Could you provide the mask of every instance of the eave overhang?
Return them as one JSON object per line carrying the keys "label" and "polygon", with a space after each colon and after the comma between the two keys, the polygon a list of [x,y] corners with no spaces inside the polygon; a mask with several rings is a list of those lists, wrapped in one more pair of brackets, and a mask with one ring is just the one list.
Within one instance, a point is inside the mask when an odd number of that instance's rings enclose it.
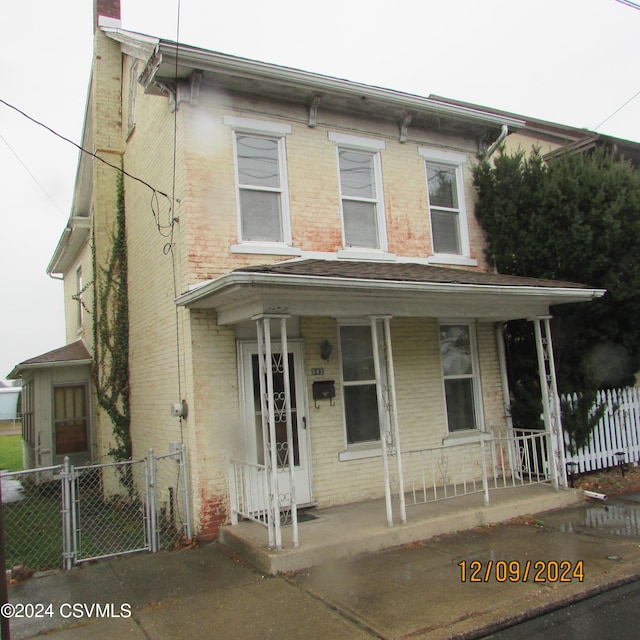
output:
{"label": "eave overhang", "polygon": [[53,350],[22,362],[15,366],[6,378],[11,379],[16,379],[21,377],[23,373],[29,371],[40,370],[63,367],[70,367],[90,365],[92,361],[91,355],[81,339],[75,342]]}
{"label": "eave overhang", "polygon": [[288,101],[322,109],[332,109],[394,120],[400,123],[411,122],[411,126],[425,126],[478,137],[497,136],[505,124],[512,131],[523,126],[525,122],[518,118],[493,113],[489,110],[451,104],[438,100],[306,71],[226,54],[167,40],[154,38],[125,30],[102,26],[105,35],[120,43],[123,52],[146,60],[146,65],[140,76],[140,81],[147,93],[154,95],[167,95],[168,88],[190,81],[195,72],[203,83],[223,90]]}
{"label": "eave overhang", "polygon": [[547,315],[551,305],[591,301],[604,295],[604,290],[570,285],[566,286],[479,284],[359,278],[266,273],[238,270],[200,285],[176,299],[177,305],[193,309],[215,309],[220,324],[236,324],[261,314],[287,314],[297,316],[325,316],[343,318],[379,315],[415,317],[475,319],[492,322]]}
{"label": "eave overhang", "polygon": [[46,271],[50,275],[64,275],[73,264],[82,248],[89,239],[91,228],[91,221],[89,217],[81,216],[72,216],[66,226],[60,238]]}

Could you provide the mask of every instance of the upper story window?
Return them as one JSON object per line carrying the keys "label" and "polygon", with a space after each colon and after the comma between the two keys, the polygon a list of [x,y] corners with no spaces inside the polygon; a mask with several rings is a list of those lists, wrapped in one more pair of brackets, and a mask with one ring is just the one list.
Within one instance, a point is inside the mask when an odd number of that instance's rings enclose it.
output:
{"label": "upper story window", "polygon": [[386,251],[387,245],[381,171],[380,151],[386,147],[383,141],[330,132],[329,139],[337,143],[337,147],[342,215],[343,243],[345,247],[363,249],[374,249]]}
{"label": "upper story window", "polygon": [[136,121],[136,108],[138,71],[139,62],[136,60],[132,62],[130,67],[129,88],[129,102],[128,127],[127,136],[130,135],[135,127]]}
{"label": "upper story window", "polygon": [[429,205],[431,233],[434,253],[452,256],[469,256],[470,252],[463,182],[463,165],[466,160],[466,156],[457,153],[431,149],[420,148],[419,153],[425,158]]}
{"label": "upper story window", "polygon": [[239,242],[244,243],[281,244],[291,244],[291,233],[288,202],[288,193],[286,172],[285,135],[291,132],[291,126],[284,124],[236,117],[226,116],[223,121],[234,128],[234,148],[236,175]]}
{"label": "upper story window", "polygon": [[479,427],[481,416],[480,388],[478,359],[474,325],[460,322],[453,324],[441,324],[439,329],[440,333],[440,347],[442,371],[444,383],[446,410],[448,429],[450,433],[475,429]]}

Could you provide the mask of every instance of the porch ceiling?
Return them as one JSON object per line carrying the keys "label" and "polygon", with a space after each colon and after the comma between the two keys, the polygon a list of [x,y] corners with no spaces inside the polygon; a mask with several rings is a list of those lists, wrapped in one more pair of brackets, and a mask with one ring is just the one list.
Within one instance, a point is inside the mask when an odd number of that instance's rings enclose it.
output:
{"label": "porch ceiling", "polygon": [[371,315],[447,318],[471,318],[487,321],[501,321],[547,315],[551,305],[594,300],[606,292],[579,284],[444,268],[412,263],[391,263],[332,260],[291,260],[281,263],[242,268],[200,285],[179,297],[175,304],[196,309],[216,309],[219,324],[234,324],[265,313],[299,316],[359,317]]}

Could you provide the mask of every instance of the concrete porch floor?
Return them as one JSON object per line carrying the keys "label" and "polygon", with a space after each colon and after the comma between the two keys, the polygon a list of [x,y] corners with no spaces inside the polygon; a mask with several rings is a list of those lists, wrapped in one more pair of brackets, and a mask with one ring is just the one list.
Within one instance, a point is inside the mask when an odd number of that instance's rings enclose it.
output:
{"label": "concrete porch floor", "polygon": [[583,492],[575,489],[561,489],[556,493],[550,485],[530,485],[521,487],[491,490],[490,495],[490,506],[483,506],[483,495],[479,493],[407,507],[407,524],[399,524],[397,498],[394,502],[394,527],[387,527],[384,499],[310,510],[319,518],[299,524],[299,547],[292,547],[291,526],[282,527],[283,549],[277,550],[268,548],[267,528],[255,522],[247,521],[223,527],[220,533],[220,541],[263,572],[273,575],[280,573],[300,570],[329,561],[350,558],[363,553],[370,553],[446,534],[505,521],[518,516],[539,513],[582,503],[584,498]]}

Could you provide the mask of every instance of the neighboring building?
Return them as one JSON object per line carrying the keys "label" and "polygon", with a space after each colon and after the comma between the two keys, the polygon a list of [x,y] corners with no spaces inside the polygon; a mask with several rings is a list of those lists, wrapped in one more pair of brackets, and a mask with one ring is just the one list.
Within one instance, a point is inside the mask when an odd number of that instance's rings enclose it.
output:
{"label": "neighboring building", "polygon": [[61,463],[66,455],[75,464],[81,464],[91,460],[92,420],[90,381],[91,355],[82,342],[79,340],[66,346],[22,362],[10,373],[9,378],[22,378],[22,414],[23,464],[24,468],[46,467]]}
{"label": "neighboring building", "polygon": [[20,386],[6,387],[0,385],[0,423],[4,421],[9,421],[14,422],[20,418],[20,395],[22,390]]}
{"label": "neighboring building", "polygon": [[[81,153],[71,216],[47,271],[64,278],[68,347],[17,365],[34,418],[24,435],[32,464],[52,464],[68,453],[101,462],[112,446],[112,423],[96,399],[89,360],[105,362],[94,350],[95,313],[118,310],[123,298],[105,299],[104,288],[117,232],[118,167],[124,167],[128,309],[128,377],[133,455],[141,458],[150,447],[160,452],[181,441],[187,444],[196,531],[208,538],[230,519],[229,458],[256,465],[286,466],[287,452],[293,450],[295,487],[279,473],[281,503],[322,507],[382,497],[392,484],[383,474],[387,455],[403,450],[481,441],[492,430],[509,426],[500,323],[517,318],[532,319],[546,338],[551,305],[591,300],[603,292],[579,285],[493,274],[483,255],[483,232],[474,216],[471,165],[511,132],[531,133],[519,118],[231,56],[124,31],[119,26],[119,1],[98,1],[97,14],[105,16],[95,30],[93,66],[82,145],[112,166]],[[548,429],[553,428],[553,371],[541,370],[551,385],[551,397],[544,399]],[[540,339],[540,362],[550,358],[550,342]],[[555,466],[554,481],[566,485],[563,464]]]}

